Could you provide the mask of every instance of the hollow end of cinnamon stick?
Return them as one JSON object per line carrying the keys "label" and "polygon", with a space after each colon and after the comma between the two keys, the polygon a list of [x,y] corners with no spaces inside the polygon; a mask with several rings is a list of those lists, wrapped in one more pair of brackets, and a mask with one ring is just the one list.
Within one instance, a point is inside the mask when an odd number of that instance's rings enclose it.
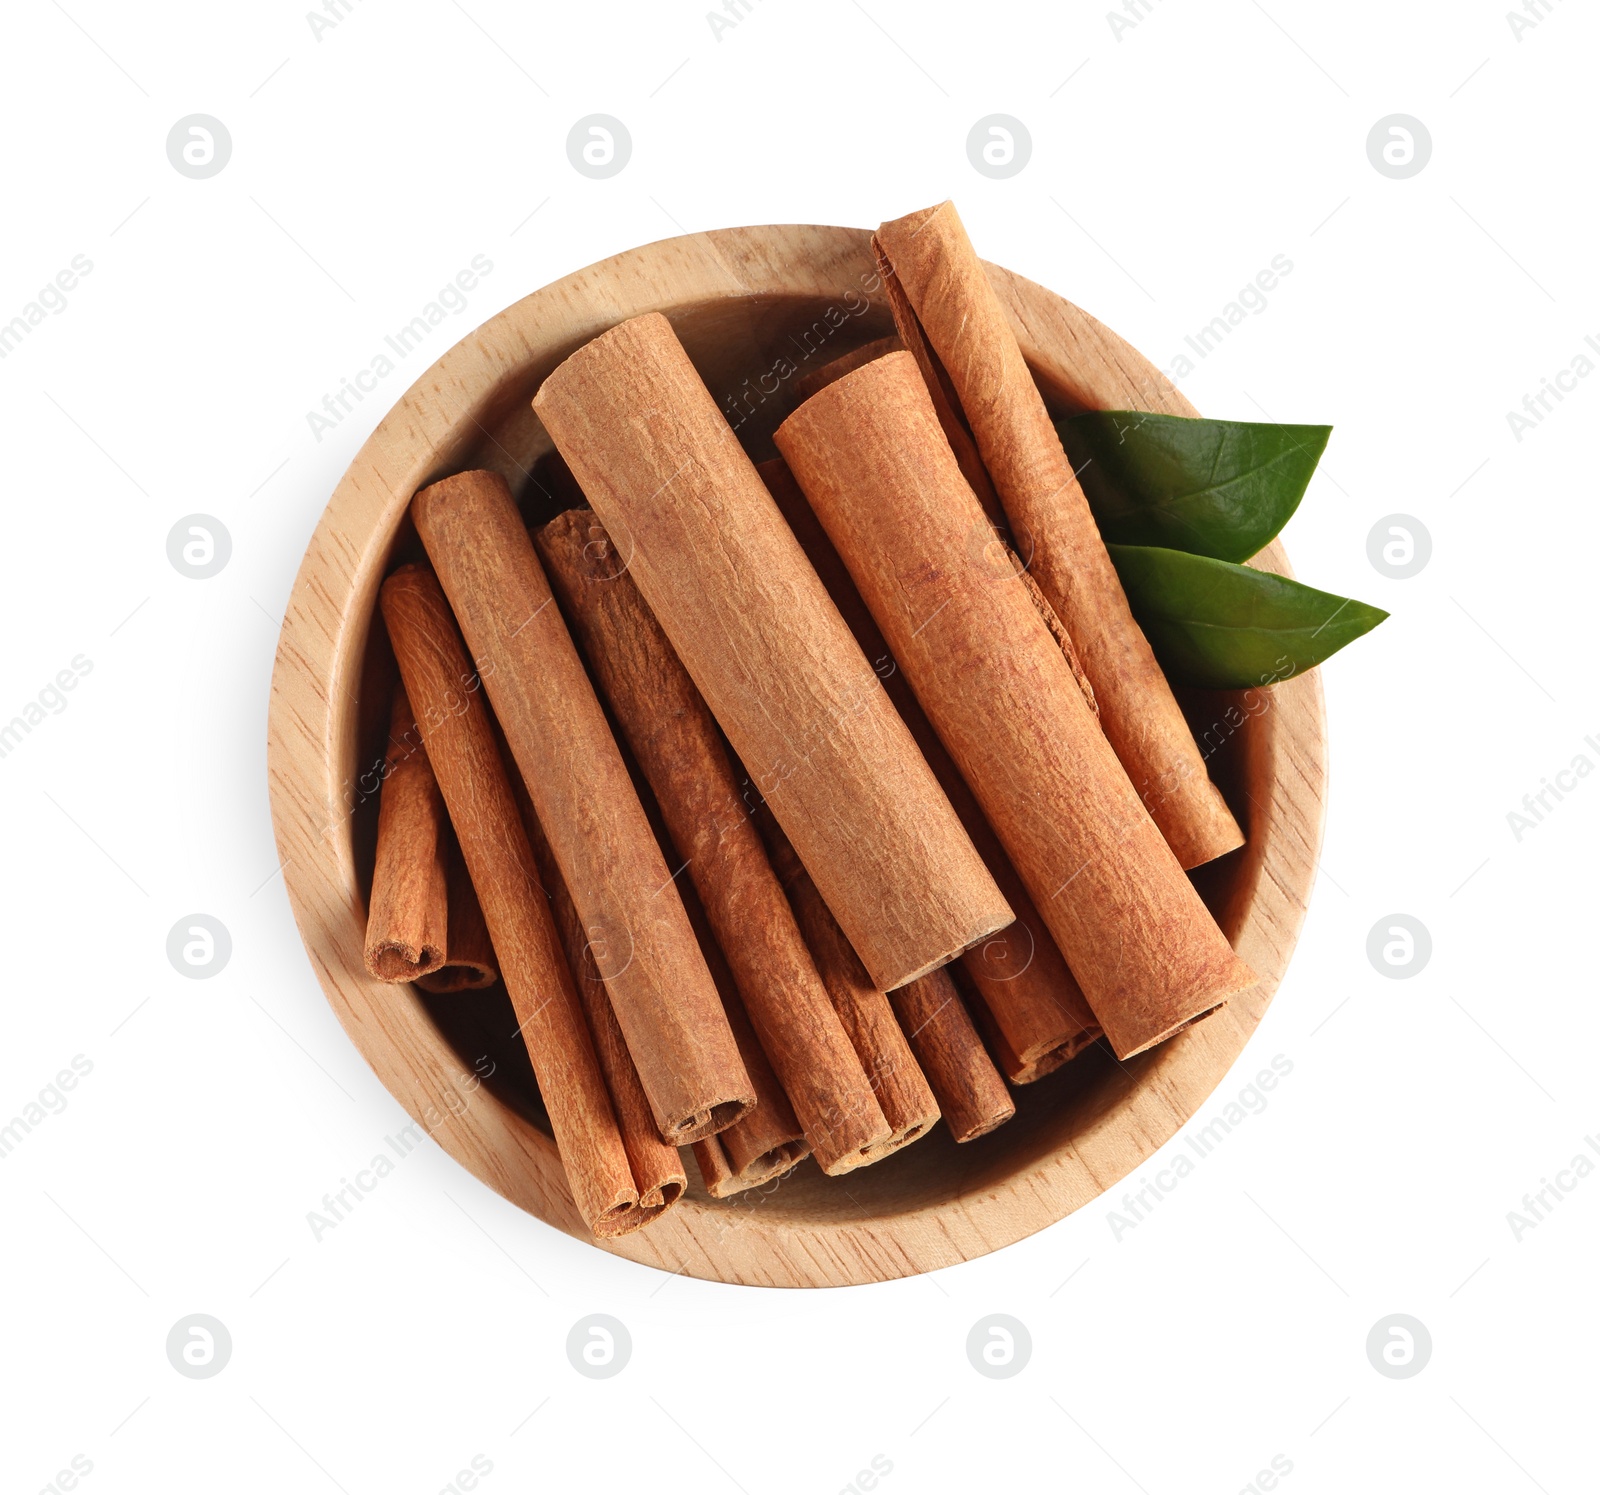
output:
{"label": "hollow end of cinnamon stick", "polygon": [[1007,1079],[1014,1085],[1030,1084],[1054,1072],[1098,1041],[1102,1035],[1097,1027],[1085,1031],[1060,1045],[1025,1055],[1015,1055],[1015,1070],[1008,1068],[1006,1072]]}
{"label": "hollow end of cinnamon stick", "polygon": [[446,864],[449,898],[444,961],[437,969],[418,978],[417,984],[430,994],[443,995],[487,988],[499,980],[499,970],[480,905],[453,831],[447,834]]}
{"label": "hollow end of cinnamon stick", "polygon": [[402,941],[390,940],[366,947],[365,958],[369,973],[379,980],[390,983],[405,983],[429,978],[445,965],[445,950],[443,945],[414,945]]}
{"label": "hollow end of cinnamon stick", "polygon": [[757,1156],[741,1171],[740,1178],[744,1187],[753,1187],[791,1169],[811,1155],[810,1145],[803,1137],[781,1144]]}
{"label": "hollow end of cinnamon stick", "polygon": [[[1151,1036],[1146,1036],[1135,1042],[1115,1049],[1118,1058],[1124,1060],[1151,1049],[1215,1015],[1227,1005],[1229,998],[1225,997],[1213,1005],[1176,1022]],[[1256,983],[1252,972],[1250,979],[1239,990],[1247,990]]]}
{"label": "hollow end of cinnamon stick", "polygon": [[696,1112],[683,1123],[677,1133],[680,1143],[719,1133],[727,1129],[752,1107],[748,1101],[721,1102],[708,1110]]}
{"label": "hollow end of cinnamon stick", "polygon": [[493,985],[498,979],[498,972],[491,964],[474,961],[447,961],[435,970],[417,978],[417,984],[432,995],[447,995],[472,990],[481,990]]}
{"label": "hollow end of cinnamon stick", "polygon": [[714,1136],[692,1144],[692,1150],[707,1194],[714,1199],[728,1199],[782,1176],[809,1155],[809,1146],[802,1140],[780,1145],[749,1160],[742,1169],[735,1170],[720,1137]]}
{"label": "hollow end of cinnamon stick", "polygon": [[932,1119],[920,1118],[893,1132],[887,1141],[862,1151],[858,1167],[870,1166],[896,1153],[927,1134],[940,1117],[937,1110]]}
{"label": "hollow end of cinnamon stick", "polygon": [[660,1203],[648,1206],[642,1201],[632,1203],[619,1203],[593,1221],[590,1226],[592,1233],[599,1239],[614,1239],[631,1233],[647,1225],[665,1210],[666,1204]]}
{"label": "hollow end of cinnamon stick", "polygon": [[661,1212],[675,1205],[685,1192],[686,1179],[676,1177],[665,1181],[640,1195],[640,1207]]}
{"label": "hollow end of cinnamon stick", "polygon": [[734,1173],[724,1151],[716,1137],[712,1136],[693,1143],[690,1147],[707,1194],[714,1199],[726,1198],[733,1191]]}

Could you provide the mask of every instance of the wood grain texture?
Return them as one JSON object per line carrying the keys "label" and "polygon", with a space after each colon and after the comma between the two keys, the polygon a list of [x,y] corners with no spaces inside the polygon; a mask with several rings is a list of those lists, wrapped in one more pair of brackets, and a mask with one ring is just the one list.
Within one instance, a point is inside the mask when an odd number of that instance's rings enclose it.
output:
{"label": "wood grain texture", "polygon": [[[365,907],[351,832],[361,679],[377,590],[411,495],[427,481],[467,466],[499,469],[527,502],[537,500],[528,473],[551,444],[527,405],[540,380],[576,347],[622,318],[657,309],[667,315],[719,401],[786,356],[804,373],[893,328],[863,229],[782,225],[668,239],[603,261],[524,298],[469,335],[420,378],[378,425],[337,487],[304,558],[280,637],[269,717],[269,789],[286,890],[314,969],[334,1013],[389,1092],[461,1166],[529,1213],[574,1236],[585,1236],[550,1137],[529,1114],[486,1086],[442,1035],[415,988],[386,986],[363,972]],[[1207,898],[1229,938],[1263,980],[1213,1019],[1121,1067],[1094,1051],[1015,1095],[1019,1114],[992,1135],[956,1148],[939,1131],[885,1164],[855,1174],[846,1191],[804,1166],[779,1185],[722,1204],[696,1186],[664,1220],[602,1248],[646,1265],[715,1280],[769,1286],[834,1286],[895,1278],[967,1261],[1034,1233],[1090,1202],[1138,1167],[1194,1114],[1240,1057],[1289,963],[1314,878],[1324,810],[1327,748],[1319,673],[1314,670],[1265,692],[1266,704],[1218,746],[1210,763],[1247,831],[1247,844],[1206,881]],[[1196,411],[1143,357],[1087,313],[1030,281],[992,265],[986,269],[1053,413],[1120,407],[1192,416]],[[793,404],[788,381],[752,409],[740,431],[756,456],[771,457],[770,430]],[[1207,695],[1196,706],[1202,737],[1238,698]],[[1287,575],[1287,560],[1276,542],[1255,563]]]}

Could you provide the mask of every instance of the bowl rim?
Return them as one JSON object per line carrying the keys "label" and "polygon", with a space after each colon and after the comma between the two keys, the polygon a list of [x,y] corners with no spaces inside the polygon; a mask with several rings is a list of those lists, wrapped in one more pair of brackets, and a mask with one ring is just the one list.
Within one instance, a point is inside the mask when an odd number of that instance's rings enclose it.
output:
{"label": "bowl rim", "polygon": [[[355,692],[382,567],[413,492],[446,471],[567,352],[623,318],[649,311],[685,313],[726,298],[880,298],[867,229],[779,224],[692,234],[641,246],[577,271],[513,303],[449,349],[403,393],[362,446],[333,492],[304,554],[288,603],[273,670],[268,723],[269,798],[285,887],[304,944],[334,1014],[383,1084],[419,1125],[470,1172],[527,1212],[605,1251],[668,1271],[748,1286],[833,1286],[886,1280],[968,1261],[1034,1233],[1097,1198],[1174,1136],[1220,1084],[1263,1016],[1293,951],[1313,884],[1324,819],[1327,743],[1321,684],[1316,670],[1270,688],[1270,707],[1249,723],[1270,770],[1263,795],[1252,794],[1250,835],[1237,876],[1229,935],[1262,981],[1214,1017],[1127,1065],[1127,1088],[1051,1155],[989,1187],[885,1215],[866,1211],[806,1224],[689,1195],[651,1228],[614,1241],[593,1241],[575,1212],[552,1140],[462,1069],[412,987],[374,982],[361,962],[365,912],[353,859],[343,766],[354,761]],[[1035,283],[994,265],[985,266],[1040,382],[1066,405],[1196,414],[1194,408],[1148,360],[1087,313]],[[1254,564],[1289,574],[1283,548],[1275,541]]]}

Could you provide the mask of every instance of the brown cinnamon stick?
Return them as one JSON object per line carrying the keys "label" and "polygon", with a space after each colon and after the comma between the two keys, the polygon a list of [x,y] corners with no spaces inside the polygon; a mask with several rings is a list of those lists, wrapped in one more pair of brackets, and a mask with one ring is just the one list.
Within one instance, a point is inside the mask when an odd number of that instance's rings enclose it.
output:
{"label": "brown cinnamon stick", "polygon": [[414,726],[414,717],[403,685],[394,688],[379,810],[377,842],[364,952],[368,973],[385,982],[410,982],[439,969],[446,961],[449,897],[442,843],[448,824],[435,776]]}
{"label": "brown cinnamon stick", "polygon": [[692,1149],[704,1188],[710,1197],[718,1199],[727,1198],[741,1192],[744,1186],[739,1183],[718,1138],[714,1136],[694,1143]]}
{"label": "brown cinnamon stick", "polygon": [[521,825],[472,668],[435,575],[423,567],[406,565],[389,577],[381,590],[381,605],[408,693],[416,707],[420,731],[481,903],[548,1114],[577,1210],[593,1234],[612,1237],[636,1229],[657,1213],[641,1206],[590,1035],[540,887],[532,851]]}
{"label": "brown cinnamon stick", "polygon": [[[729,966],[745,1009],[825,1173],[856,1167],[890,1134],[868,1079],[810,958],[795,920],[741,801],[736,779],[716,723],[596,517],[589,510],[571,510],[541,528],[536,542],[550,578],[596,680],[655,796],[669,835]],[[742,1171],[737,1142],[726,1142],[735,1171]]]}
{"label": "brown cinnamon stick", "polygon": [[1119,1057],[1142,1051],[1205,1015],[1256,979],[1218,929],[1122,769],[1086,703],[1062,651],[1020,585],[998,580],[970,560],[969,538],[988,523],[945,438],[913,358],[894,352],[830,385],[784,421],[776,441],[841,556],[929,717],[1028,888]]}
{"label": "brown cinnamon stick", "polygon": [[742,449],[664,317],[652,313],[626,321],[580,349],[547,378],[533,402],[696,686],[752,775],[874,979],[887,988],[933,968],[1012,919],[1005,903]]}
{"label": "brown cinnamon stick", "polygon": [[964,952],[960,959],[1015,1059],[1005,1073],[1013,1083],[1029,1083],[1061,1065],[1100,1037],[1100,1027],[1038,910],[975,799],[928,720],[838,554],[783,460],[773,459],[758,465],[758,471],[909,729],[971,839],[1017,917],[1014,923]]}
{"label": "brown cinnamon stick", "polygon": [[723,1133],[693,1144],[692,1150],[706,1191],[713,1199],[729,1199],[781,1176],[793,1165],[786,1164],[773,1169],[758,1177],[751,1177],[739,1174],[733,1168],[722,1142],[727,1134]]}
{"label": "brown cinnamon stick", "polygon": [[961,408],[953,383],[933,349],[908,296],[905,283],[897,275],[878,235],[871,240],[879,275],[902,345],[913,355],[927,387],[935,412],[965,478],[991,522],[1003,533],[1006,526],[1005,512]]}
{"label": "brown cinnamon stick", "polygon": [[661,1139],[651,1108],[590,950],[589,940],[538,818],[531,796],[502,742],[501,755],[552,917],[594,1045],[597,1059],[609,1093],[641,1207],[665,1209],[678,1201],[688,1181],[677,1149]]}
{"label": "brown cinnamon stick", "polygon": [[1014,1116],[1015,1106],[1002,1077],[989,1056],[952,977],[950,967],[929,974],[889,994],[895,1012],[939,1102],[946,1123],[956,1143],[963,1143],[990,1132]]}
{"label": "brown cinnamon stick", "polygon": [[418,494],[412,506],[417,528],[472,649],[473,657],[585,929],[664,1141],[678,1145],[727,1127],[753,1103],[753,1091],[669,871],[655,841],[605,717],[562,619],[503,477],[470,471],[435,483]]}
{"label": "brown cinnamon stick", "polygon": [[[708,1141],[716,1144],[730,1171],[729,1194],[751,1188],[789,1170],[813,1152],[790,1102],[756,1034],[727,961],[719,947],[692,880],[680,875],[677,879],[686,915],[706,962],[755,1093],[755,1104],[730,1126]],[[673,845],[657,801],[636,762],[630,765],[643,807],[669,865],[683,867],[684,859]]]}
{"label": "brown cinnamon stick", "polygon": [[862,345],[832,360],[823,366],[796,379],[793,396],[798,404],[855,368],[902,346],[899,337],[892,334]]}
{"label": "brown cinnamon stick", "polygon": [[763,810],[758,819],[771,852],[773,867],[784,887],[830,997],[869,1076],[879,1105],[890,1126],[890,1134],[865,1160],[875,1162],[924,1135],[940,1117],[939,1105],[896,1019],[887,995],[875,986],[775,819]]}
{"label": "brown cinnamon stick", "polygon": [[756,1104],[739,1120],[712,1139],[727,1162],[729,1177],[724,1194],[711,1190],[716,1198],[755,1187],[787,1171],[812,1154],[812,1148],[754,1029],[725,958],[715,942],[703,910],[692,890],[685,894],[685,905],[724,1003],[732,1030],[756,1093]]}
{"label": "brown cinnamon stick", "polygon": [[499,972],[483,914],[453,832],[447,830],[445,860],[449,899],[445,960],[439,968],[418,978],[418,985],[432,994],[440,995],[486,988],[499,980]]}
{"label": "brown cinnamon stick", "polygon": [[1003,307],[950,202],[881,225],[876,236],[896,284],[948,380],[1009,522],[1016,545],[1075,645],[1094,690],[1104,730],[1141,799],[1184,867],[1193,867],[1239,847],[1245,838],[1207,772],[1198,747],[1127,601],[1072,467],[1060,443]]}

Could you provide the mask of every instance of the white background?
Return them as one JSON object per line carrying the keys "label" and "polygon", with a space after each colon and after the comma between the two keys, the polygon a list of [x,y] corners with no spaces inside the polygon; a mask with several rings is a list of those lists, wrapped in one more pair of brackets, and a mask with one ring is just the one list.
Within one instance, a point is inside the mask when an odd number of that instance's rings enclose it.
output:
{"label": "white background", "polygon": [[[0,721],[82,654],[93,668],[0,765],[8,981],[0,1123],[81,1055],[93,1070],[1,1159],[0,1470],[6,1491],[43,1491],[78,1456],[85,1490],[441,1492],[479,1455],[486,1487],[837,1493],[880,1455],[881,1490],[1243,1491],[1279,1455],[1287,1491],[1593,1489],[1596,1179],[1585,1178],[1519,1240],[1506,1216],[1600,1134],[1594,929],[1599,780],[1590,777],[1517,841],[1506,816],[1600,735],[1594,664],[1594,378],[1518,442],[1505,415],[1600,333],[1595,277],[1593,11],[1563,0],[1518,37],[1500,3],[1158,2],[1118,38],[1102,4],[931,7],[908,0],[759,0],[719,39],[696,3],[523,7],[506,0],[360,0],[318,39],[298,5],[19,0],[5,6],[3,322],[80,253],[94,269],[0,364],[6,546]],[[980,251],[1090,308],[1163,366],[1277,253],[1294,271],[1182,388],[1207,414],[1333,422],[1327,458],[1285,540],[1303,579],[1392,609],[1393,619],[1324,669],[1333,743],[1330,824],[1312,911],[1280,996],[1205,1117],[1278,1053],[1293,1073],[1143,1224],[1115,1239],[1107,1199],[988,1260],[888,1286],[810,1293],[723,1288],[622,1263],[522,1215],[426,1143],[320,1243],[305,1217],[406,1119],[336,1025],[299,942],[276,869],[265,793],[265,714],[276,633],[301,554],[337,478],[387,405],[455,339],[526,292],[616,250],[686,230],[784,220],[870,225],[954,195]],[[478,253],[495,267],[435,341],[319,442],[305,416]],[[613,1380],[581,1379],[563,1352],[569,1326],[596,1311],[629,1325],[634,1358]],[[227,925],[234,954],[214,980],[184,980],[165,958],[168,928],[197,909]],[[634,156],[610,181],[580,177],[564,151],[571,123],[599,111],[627,122]],[[163,1351],[169,1327],[197,1311],[227,1324],[233,1359],[213,1380],[180,1378]],[[965,1360],[967,1330],[994,1311],[1026,1323],[1034,1351],[1022,1375],[985,1380]],[[1434,955],[1414,979],[1385,980],[1366,959],[1367,931],[1395,911],[1424,921]],[[226,523],[234,554],[212,581],[180,576],[164,549],[173,522],[200,511]],[[990,181],[967,162],[967,130],[995,111],[1025,122],[1034,152],[1020,175]],[[1371,1326],[1398,1311],[1429,1327],[1433,1358],[1407,1381],[1377,1375],[1363,1348]],[[197,111],[223,120],[234,142],[226,170],[196,182],[168,164],[168,129]],[[1420,175],[1391,181],[1368,163],[1368,129],[1396,111],[1426,123],[1434,154]],[[1398,511],[1432,533],[1431,564],[1400,582],[1368,563],[1368,531]]]}

